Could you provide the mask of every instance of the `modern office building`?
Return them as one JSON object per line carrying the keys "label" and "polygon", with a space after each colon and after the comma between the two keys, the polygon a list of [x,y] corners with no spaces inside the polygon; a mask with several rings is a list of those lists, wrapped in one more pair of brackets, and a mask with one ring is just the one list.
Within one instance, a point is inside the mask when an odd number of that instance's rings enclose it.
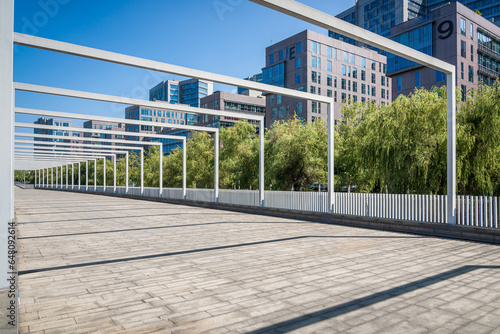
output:
{"label": "modern office building", "polygon": [[[257,96],[261,94],[261,92],[259,92],[247,89],[248,88],[238,87],[237,92],[238,94],[242,95]],[[258,73],[243,79],[245,80],[262,83],[263,81],[263,77],[262,72],[260,73]]]}
{"label": "modern office building", "polygon": [[[334,101],[334,115],[335,121],[341,119],[342,101],[372,101],[378,104],[391,102],[391,84],[386,75],[386,57],[374,51],[356,46],[309,30],[306,30],[266,48],[266,66],[263,70],[263,82],[265,83],[331,97]],[[273,122],[292,118],[295,114],[303,121],[311,122],[319,118],[327,121],[327,111],[326,104],[319,103],[273,94],[269,94],[266,98],[266,127],[270,127]]]}
{"label": "modern office building", "polygon": [[73,142],[70,137],[78,137],[81,133],[67,130],[63,129],[66,127],[76,127],[72,125],[72,120],[67,119],[63,119],[49,118],[42,117],[33,123],[35,124],[56,126],[61,128],[56,130],[40,128],[35,128],[34,131],[35,134],[51,135],[64,136],[69,138],[67,139],[57,139],[35,138],[36,141],[69,142]]}
{"label": "modern office building", "polygon": [[[460,3],[456,2],[437,8],[427,15],[425,20],[411,20],[396,26],[392,30],[392,39],[447,62],[456,66],[456,85],[461,88],[463,97],[468,90],[477,87],[480,81],[490,84],[500,77],[500,28]],[[443,73],[420,65],[400,57],[388,55],[388,71],[387,75],[393,78],[392,95],[394,99],[400,94],[409,94],[417,87],[424,87],[428,89],[446,84],[446,78]]]}
{"label": "modern office building", "polygon": [[[125,135],[120,135],[112,133],[115,131],[126,131],[124,123],[89,120],[89,121],[84,122],[83,127],[86,129],[109,130],[109,134],[95,133],[83,133],[83,137],[88,138],[114,139],[125,139]],[[111,145],[120,146],[124,146],[127,144],[123,143],[99,142],[100,143],[94,142],[86,141],[84,143],[92,144]]]}
{"label": "modern office building", "polygon": [[[184,104],[194,107],[200,107],[200,99],[213,93],[213,84],[212,82],[196,79],[188,79],[182,81],[172,80],[162,81],[150,90],[150,100],[153,101],[157,100],[166,101],[175,104],[175,103]],[[186,120],[188,125],[198,124],[198,119],[197,115],[188,114]]]}
{"label": "modern office building", "polygon": [[[125,130],[132,133],[126,137],[127,140],[145,141],[159,141],[156,139],[146,138],[140,134],[159,134],[164,133],[173,134],[168,125],[173,124],[186,125],[186,113],[162,108],[153,109],[149,107],[135,105],[125,108],[125,118],[127,119],[157,122],[159,126],[150,126],[142,125],[126,124]],[[165,153],[169,153],[173,148],[177,147],[180,142],[176,140],[164,139],[161,140],[165,145],[163,149]],[[182,130],[183,134],[181,135],[188,137],[188,131]]]}
{"label": "modern office building", "polygon": [[[439,7],[454,1],[446,0],[356,0],[356,5],[337,15],[338,18],[383,36],[388,37],[391,33],[391,28],[412,19],[424,17]],[[458,1],[473,11],[479,11],[484,18],[500,27],[500,1],[492,0],[460,0]],[[353,40],[330,31],[328,36],[361,46]]]}
{"label": "modern office building", "polygon": [[[201,104],[202,108],[226,111],[240,112],[245,113],[253,113],[266,114],[266,99],[262,96],[258,97],[232,93],[217,91],[206,97],[201,99]],[[219,128],[233,126],[238,119],[224,116],[200,115],[200,125]],[[258,122],[252,122],[258,127]]]}

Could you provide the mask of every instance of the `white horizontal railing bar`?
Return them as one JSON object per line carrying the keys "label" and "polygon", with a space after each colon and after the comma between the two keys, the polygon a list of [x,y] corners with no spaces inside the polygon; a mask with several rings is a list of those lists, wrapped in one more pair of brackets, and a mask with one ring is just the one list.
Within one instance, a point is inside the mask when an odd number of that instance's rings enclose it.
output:
{"label": "white horizontal railing bar", "polygon": [[[16,127],[42,129],[62,130],[69,131],[87,133],[94,133],[114,135],[121,135],[139,137],[146,137],[177,140],[181,142],[187,137],[181,136],[167,135],[153,134],[134,132],[121,131],[107,130],[95,129],[72,127],[63,127],[52,125],[39,124],[25,123],[15,122],[14,125]],[[162,123],[152,123],[155,124],[164,124]],[[92,138],[90,137],[82,137],[85,138]],[[152,122],[147,122],[150,124]]]}
{"label": "white horizontal railing bar", "polygon": [[[150,101],[117,96],[95,93],[72,90],[60,88],[14,82],[14,89],[21,91],[25,91],[62,96],[106,102],[118,103],[128,105],[137,105],[146,107],[167,109],[190,113],[229,117],[240,119],[254,120],[259,121],[264,119],[264,115],[250,114],[234,112],[222,111],[193,107],[187,105],[173,104],[163,101]],[[168,124],[175,128],[174,124]],[[197,126],[190,126],[194,129]]]}
{"label": "white horizontal railing bar", "polygon": [[125,154],[128,152],[126,151],[107,150],[97,149],[82,149],[78,148],[46,147],[31,147],[15,145],[15,149],[17,150],[36,151],[49,151],[57,153],[58,152],[70,151],[71,152],[98,152],[96,153],[103,152],[113,154]]}
{"label": "white horizontal railing bar", "polygon": [[287,0],[250,0],[250,1],[296,18],[323,28],[336,32],[345,36],[404,58],[443,72],[449,74],[455,72],[455,66],[409,47],[384,37],[325,13],[295,1]]}
{"label": "white horizontal railing bar", "polygon": [[33,156],[31,157],[38,156],[43,157],[65,156],[91,157],[96,156],[103,157],[114,156],[114,154],[110,153],[111,154],[99,153],[93,153],[71,152],[40,152],[24,151],[20,151],[16,149],[14,151],[17,156]]}
{"label": "white horizontal railing bar", "polygon": [[[138,145],[153,146],[153,145],[160,146],[163,144],[158,142],[138,141],[127,140],[113,139],[107,139],[87,137],[77,137],[61,136],[53,135],[39,134],[21,133],[17,132],[13,134],[17,137],[45,138],[46,139],[61,139],[65,140],[86,141],[103,142],[118,143],[122,143]],[[47,142],[49,146],[53,142]],[[41,141],[40,144],[46,143]]]}
{"label": "white horizontal railing bar", "polygon": [[[19,140],[17,139],[13,142],[23,144],[33,145],[33,147],[43,147],[56,148],[61,146],[78,147],[86,147],[91,149],[94,148],[101,148],[114,149],[131,151],[132,150],[143,150],[143,147],[132,147],[113,145],[91,144],[74,143],[54,142],[41,141],[25,140]],[[103,150],[106,151],[108,150]]]}
{"label": "white horizontal railing bar", "polygon": [[204,80],[261,91],[325,103],[332,103],[331,99],[318,95],[270,85],[213,73],[145,59],[102,50],[73,44],[19,33],[14,33],[14,43],[20,45],[26,46],[73,55],[98,60],[150,70]]}
{"label": "white horizontal railing bar", "polygon": [[[14,108],[15,113],[34,115],[39,115],[58,118],[63,118],[84,120],[88,120],[108,122],[112,122],[128,124],[133,125],[141,125],[161,127],[169,128],[171,124],[162,123],[119,118],[98,116],[94,115],[90,115],[71,113],[52,111],[34,109],[22,108],[18,108]],[[181,139],[185,138],[184,136],[168,135],[164,135],[154,134],[154,137],[159,136],[158,138],[177,139]],[[213,129],[202,127],[198,127],[193,130],[208,131],[213,132]],[[115,131],[107,130],[102,130],[109,134],[116,133]],[[135,132],[126,132],[127,136]],[[141,136],[149,135],[151,134],[142,134]],[[161,125],[163,124],[167,126]]]}

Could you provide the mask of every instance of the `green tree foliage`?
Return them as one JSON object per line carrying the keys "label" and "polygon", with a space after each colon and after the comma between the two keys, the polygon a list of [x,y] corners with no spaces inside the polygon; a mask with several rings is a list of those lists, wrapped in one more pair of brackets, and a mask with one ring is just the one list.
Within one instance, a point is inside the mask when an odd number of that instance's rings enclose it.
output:
{"label": "green tree foliage", "polygon": [[461,106],[458,118],[457,141],[457,177],[459,181],[457,186],[459,193],[471,195],[493,195],[498,196],[500,192],[500,82],[497,81],[495,85],[491,86],[480,85],[473,98],[468,98],[466,102]]}
{"label": "green tree foliage", "polygon": [[320,121],[304,124],[295,116],[292,120],[281,123],[275,122],[272,129],[266,133],[265,154],[266,160],[266,187],[277,190],[297,190],[301,189],[305,190],[314,182],[325,184],[327,183],[327,130],[325,124]]}

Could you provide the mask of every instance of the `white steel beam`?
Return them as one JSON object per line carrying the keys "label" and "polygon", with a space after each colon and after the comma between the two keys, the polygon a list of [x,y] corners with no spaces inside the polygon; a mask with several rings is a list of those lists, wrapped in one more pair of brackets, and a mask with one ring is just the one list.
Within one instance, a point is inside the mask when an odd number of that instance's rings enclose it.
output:
{"label": "white steel beam", "polygon": [[0,132],[2,135],[2,145],[0,145],[0,155],[2,159],[0,163],[0,199],[0,243],[1,247],[0,256],[0,289],[4,289],[8,287],[9,272],[13,272],[9,267],[8,248],[9,224],[14,218],[14,186],[13,182],[14,178],[13,143],[13,134],[14,130],[13,126],[14,118],[13,110],[14,104],[13,83],[13,35],[14,13],[14,0],[5,0],[0,2],[0,106],[0,110],[2,117],[0,124]]}
{"label": "white steel beam", "polygon": [[[140,68],[150,70],[177,75],[205,80],[234,86],[247,88],[253,90],[262,91],[314,101],[328,103],[328,101],[322,96],[266,84],[235,78],[228,76],[197,70],[169,64],[111,52],[58,41],[18,33],[14,33],[14,43],[16,44],[57,52],[98,60]],[[236,117],[241,119],[241,116]]]}
{"label": "white steel beam", "polygon": [[[447,74],[447,169],[447,224],[456,224],[456,106],[455,95],[456,75],[455,66],[446,62],[428,55],[379,35],[366,30],[325,13],[300,3],[292,0],[249,0],[253,2],[323,28],[333,31],[361,42],[372,46]],[[333,137],[329,144],[333,146]],[[329,166],[332,170],[333,174],[333,166]]]}

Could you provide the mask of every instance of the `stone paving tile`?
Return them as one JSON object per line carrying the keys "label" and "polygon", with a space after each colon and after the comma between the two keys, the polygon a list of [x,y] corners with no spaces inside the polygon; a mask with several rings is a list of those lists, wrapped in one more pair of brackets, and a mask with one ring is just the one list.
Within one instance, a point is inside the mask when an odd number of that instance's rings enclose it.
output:
{"label": "stone paving tile", "polygon": [[303,221],[147,201],[54,191],[15,189],[19,244],[19,271],[34,270],[19,277],[20,300],[19,333],[40,333],[116,333],[221,333],[500,333],[500,247],[495,245],[314,223]]}

